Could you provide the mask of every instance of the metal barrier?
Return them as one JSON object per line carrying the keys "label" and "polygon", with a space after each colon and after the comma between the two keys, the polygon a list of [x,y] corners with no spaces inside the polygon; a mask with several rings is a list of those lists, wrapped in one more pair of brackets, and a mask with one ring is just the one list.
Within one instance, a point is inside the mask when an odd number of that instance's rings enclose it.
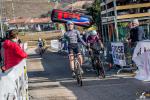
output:
{"label": "metal barrier", "polygon": [[136,65],[135,64],[132,60],[132,56],[134,51],[134,49],[137,43],[132,43],[132,45],[128,44],[130,43],[125,42],[123,43],[124,49],[125,61],[126,65],[121,67],[120,71],[119,69],[117,73],[121,73],[119,72],[123,70],[130,71],[132,71],[137,69]]}
{"label": "metal barrier", "polygon": [[105,46],[107,54],[105,55],[107,55],[106,58],[106,62],[110,64],[111,66],[109,67],[114,66],[115,68],[118,64],[121,68],[118,70],[117,74],[124,70],[129,71],[135,70],[136,69],[135,65],[132,60],[132,56],[134,48],[132,47],[131,49],[131,46],[126,42],[108,42],[104,44],[106,45]]}

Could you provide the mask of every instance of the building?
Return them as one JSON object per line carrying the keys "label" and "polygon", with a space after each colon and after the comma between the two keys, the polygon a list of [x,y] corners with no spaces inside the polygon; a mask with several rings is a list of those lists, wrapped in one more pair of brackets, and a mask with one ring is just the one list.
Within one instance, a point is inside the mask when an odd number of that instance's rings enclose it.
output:
{"label": "building", "polygon": [[139,20],[141,26],[143,27],[146,34],[146,38],[150,39],[150,1],[148,0],[102,0],[101,7],[102,13],[101,11],[102,21],[103,34],[104,41],[124,41],[127,36],[129,32],[130,22],[135,18]]}
{"label": "building", "polygon": [[47,18],[15,18],[17,19],[8,20],[8,28],[11,29],[18,29],[20,31],[47,31],[54,30],[54,26],[49,17],[45,17]]}

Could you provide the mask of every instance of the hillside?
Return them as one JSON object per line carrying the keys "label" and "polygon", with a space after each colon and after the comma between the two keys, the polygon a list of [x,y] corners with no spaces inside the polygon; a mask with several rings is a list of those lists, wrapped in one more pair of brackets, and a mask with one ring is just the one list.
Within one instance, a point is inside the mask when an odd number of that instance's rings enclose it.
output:
{"label": "hillside", "polygon": [[[55,7],[58,8],[64,8],[64,6],[66,6],[70,4],[71,3],[70,1],[72,0],[61,0],[61,2],[56,5],[55,4],[54,2],[49,3],[48,0],[3,0],[3,17],[9,18],[18,17],[39,17],[43,14],[45,14],[51,9]],[[90,0],[77,0],[80,1],[92,1]]]}
{"label": "hillside", "polygon": [[[13,18],[13,16],[18,17],[39,17],[40,15],[48,12],[50,8],[50,6],[47,1],[48,0],[16,0],[10,1],[12,0],[7,0],[3,2],[3,16],[4,16],[8,18]],[[13,9],[14,6],[14,10]],[[14,15],[13,14],[14,11]]]}

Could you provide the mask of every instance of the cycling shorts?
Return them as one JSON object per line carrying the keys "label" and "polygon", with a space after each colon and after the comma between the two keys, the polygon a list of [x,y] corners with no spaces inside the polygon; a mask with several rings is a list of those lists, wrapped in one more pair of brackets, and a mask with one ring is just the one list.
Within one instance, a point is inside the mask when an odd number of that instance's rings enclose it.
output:
{"label": "cycling shorts", "polygon": [[72,43],[68,45],[68,48],[69,54],[76,54],[80,53],[80,50],[77,43]]}

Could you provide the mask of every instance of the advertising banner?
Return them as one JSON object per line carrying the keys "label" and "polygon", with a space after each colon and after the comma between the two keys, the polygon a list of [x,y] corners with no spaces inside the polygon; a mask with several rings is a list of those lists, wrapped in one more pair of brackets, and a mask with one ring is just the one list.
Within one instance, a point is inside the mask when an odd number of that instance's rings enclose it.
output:
{"label": "advertising banner", "polygon": [[135,61],[137,68],[138,66],[138,72],[137,70],[135,78],[141,80],[146,81],[150,81],[150,51],[147,51],[138,56],[134,58],[134,63]]}
{"label": "advertising banner", "polygon": [[92,20],[89,16],[85,15],[82,15],[78,13],[71,12],[55,9],[52,11],[51,18],[51,19],[53,22],[57,22],[66,23],[67,21],[71,21],[76,25],[86,27],[90,27],[92,24]]}
{"label": "advertising banner", "polygon": [[138,70],[135,77],[137,79],[145,81],[150,81],[150,40],[146,40],[138,42],[134,50],[134,52],[132,58],[132,59],[135,63],[138,68]]}
{"label": "advertising banner", "polygon": [[126,66],[126,62],[124,50],[124,47],[123,43],[119,42],[115,42],[111,43],[112,52],[112,56],[114,64],[122,66]]}
{"label": "advertising banner", "polygon": [[142,54],[143,53],[147,51],[150,51],[150,40],[146,40],[138,42],[134,50],[134,52],[132,58],[133,59],[137,56]]}

